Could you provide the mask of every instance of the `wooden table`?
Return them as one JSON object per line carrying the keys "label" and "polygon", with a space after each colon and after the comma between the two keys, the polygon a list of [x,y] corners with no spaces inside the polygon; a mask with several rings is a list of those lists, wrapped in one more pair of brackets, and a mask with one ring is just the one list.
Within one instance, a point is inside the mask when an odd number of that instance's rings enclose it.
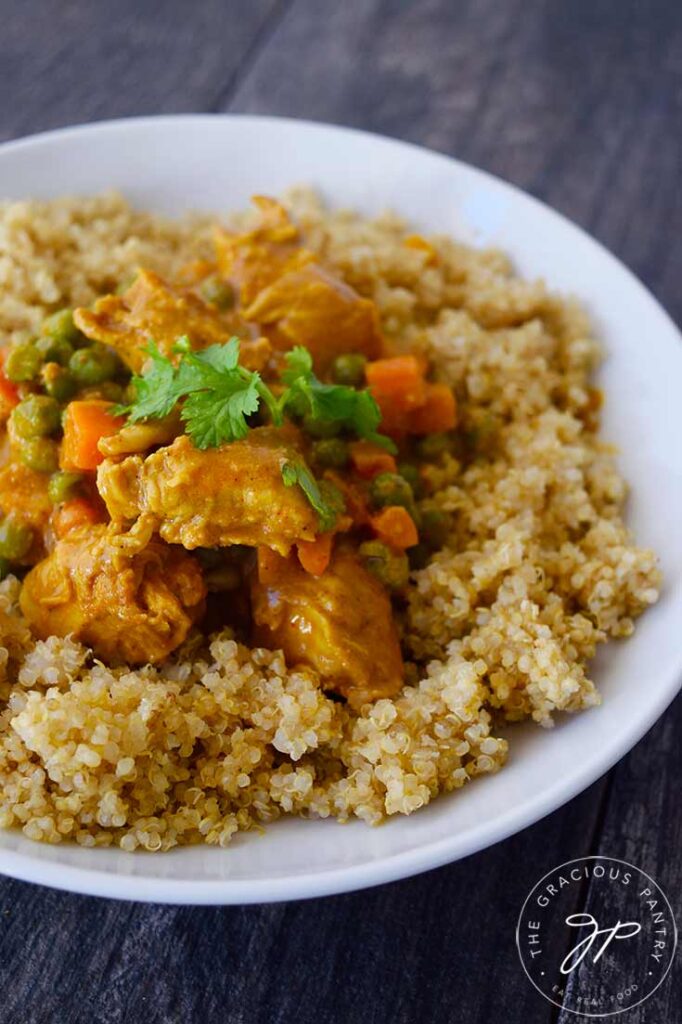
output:
{"label": "wooden table", "polygon": [[[675,0],[246,0],[147,0],[0,0],[0,140],[72,123],[126,115],[192,111],[233,111],[290,115],[349,124],[423,143],[499,174],[552,204],[592,232],[640,276],[678,320],[682,319],[682,148],[682,6]],[[548,869],[574,857],[598,851],[633,862],[654,875],[682,911],[680,784],[682,780],[682,704],[678,701],[634,751],[592,788],[539,824],[487,851],[421,877],[356,894],[301,903],[243,908],[180,908],[120,903],[65,894],[0,879],[0,1024],[251,1022],[405,1022],[575,1022],[538,996],[521,971],[513,941],[516,918],[527,891]],[[678,966],[652,1000],[621,1018],[625,1024],[682,1021],[682,977]]]}

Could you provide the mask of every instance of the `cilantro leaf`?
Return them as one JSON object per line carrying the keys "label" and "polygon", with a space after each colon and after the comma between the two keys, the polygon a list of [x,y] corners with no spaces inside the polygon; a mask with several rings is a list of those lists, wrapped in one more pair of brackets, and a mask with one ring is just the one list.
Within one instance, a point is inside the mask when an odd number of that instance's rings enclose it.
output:
{"label": "cilantro leaf", "polygon": [[343,509],[343,501],[342,497],[336,488],[325,488],[316,479],[304,462],[287,461],[282,465],[281,472],[284,484],[288,487],[298,484],[303,491],[311,505],[318,514],[320,529],[323,533],[333,528],[336,523],[338,516]]}
{"label": "cilantro leaf", "polygon": [[362,438],[373,442],[383,447],[393,454],[397,454],[397,448],[393,441],[385,435],[378,433],[377,429],[381,422],[382,416],[375,399],[368,390],[356,392],[356,400],[352,415],[356,433]]}
{"label": "cilantro leaf", "polygon": [[193,364],[200,363],[211,367],[218,372],[228,372],[237,368],[240,348],[238,337],[233,337],[225,344],[216,343],[196,353],[188,353]]}
{"label": "cilantro leaf", "polygon": [[382,416],[375,399],[368,390],[360,390],[344,385],[322,383],[313,372],[311,354],[299,345],[286,355],[286,368],[280,376],[289,387],[280,400],[284,409],[289,409],[296,415],[309,417],[319,422],[336,422],[343,428],[354,432],[358,437],[372,441],[395,453],[396,447],[390,438],[377,432]]}
{"label": "cilantro leaf", "polygon": [[258,375],[239,366],[239,341],[235,336],[225,344],[214,344],[201,351],[192,351],[190,339],[182,335],[173,346],[173,354],[180,357],[177,365],[161,353],[155,342],[150,341],[146,349],[150,359],[142,374],[131,378],[135,396],[131,405],[116,407],[116,413],[128,415],[131,421],[162,418],[170,413],[179,400],[184,400],[182,417],[187,425],[187,432],[199,447],[204,448],[245,437],[248,431],[246,417],[259,409],[260,400],[264,402],[275,425],[281,425],[284,413],[321,422],[332,422],[362,438],[370,440],[394,452],[396,447],[391,440],[378,432],[382,414],[370,392],[342,385],[322,383],[314,374],[311,352],[298,345],[285,355],[285,368],[281,375],[285,390],[277,397]]}
{"label": "cilantro leaf", "polygon": [[253,373],[248,380],[225,373],[210,391],[197,390],[188,395],[181,412],[181,419],[185,422],[188,434],[197,448],[204,450],[211,447],[215,447],[226,441],[244,439],[249,429],[246,418],[259,408],[258,375]]}
{"label": "cilantro leaf", "polygon": [[150,340],[144,351],[151,357],[151,361],[142,375],[133,375],[131,383],[135,393],[135,400],[129,405],[118,406],[113,410],[116,415],[128,415],[132,422],[147,419],[158,419],[167,416],[172,410],[181,395],[177,385],[175,369],[170,361],[162,354],[154,341]]}
{"label": "cilantro leaf", "polygon": [[168,415],[179,401],[185,399],[180,416],[186,425],[187,433],[198,448],[203,449],[245,437],[248,432],[246,417],[257,411],[264,390],[268,391],[268,405],[273,399],[257,373],[252,373],[239,366],[239,340],[233,337],[225,344],[215,344],[199,352],[192,352],[189,338],[185,336],[178,339],[172,350],[181,357],[177,365],[161,353],[157,345],[151,340],[145,351],[151,358],[141,375],[134,376],[132,380],[135,393],[134,401],[128,406],[117,407],[117,412],[127,415],[132,422],[149,419],[158,419]]}

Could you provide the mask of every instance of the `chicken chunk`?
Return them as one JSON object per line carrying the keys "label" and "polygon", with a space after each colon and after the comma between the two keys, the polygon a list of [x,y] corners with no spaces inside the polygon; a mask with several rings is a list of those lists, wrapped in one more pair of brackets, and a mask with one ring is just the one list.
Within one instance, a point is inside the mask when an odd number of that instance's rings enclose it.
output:
{"label": "chicken chunk", "polygon": [[284,207],[277,201],[269,197],[256,196],[252,199],[258,209],[259,221],[255,229],[240,233],[231,233],[219,227],[214,235],[218,268],[222,276],[227,279],[238,289],[241,306],[245,307],[254,301],[260,292],[289,270],[297,269],[314,259],[313,253],[301,247],[298,229],[291,221]]}
{"label": "chicken chunk", "polygon": [[191,627],[203,613],[206,591],[199,566],[194,558],[183,551],[153,540],[141,551],[131,554],[115,542],[116,538],[107,526],[89,526],[74,530],[58,543],[52,553],[32,569],[25,578],[20,597],[21,608],[36,635],[43,639],[53,635],[64,636],[70,634],[92,648],[102,658],[136,664],[161,661],[184,641]]}
{"label": "chicken chunk", "polygon": [[278,351],[287,351],[297,344],[309,348],[317,371],[323,374],[337,355],[356,351],[374,360],[383,353],[383,341],[378,314],[374,303],[361,297],[341,279],[319,264],[314,254],[298,244],[298,231],[290,221],[283,207],[271,199],[255,197],[261,213],[261,224],[254,230],[237,236],[219,232],[216,239],[218,264],[222,274],[238,288],[242,313],[246,320],[257,323]]}
{"label": "chicken chunk", "polygon": [[[106,295],[96,301],[92,309],[80,308],[74,311],[74,322],[87,337],[115,348],[134,373],[141,370],[147,358],[144,349],[153,338],[163,355],[170,357],[177,338],[187,334],[195,349],[202,349],[214,343],[224,343],[234,334],[248,334],[249,330],[240,319],[223,315],[189,289],[171,286],[155,273],[142,269],[130,287],[121,295]],[[264,339],[241,342],[241,362],[252,370],[261,370],[270,356],[270,347]]]}
{"label": "chicken chunk", "polygon": [[304,664],[318,671],[325,687],[341,693],[355,709],[369,701],[394,695],[403,686],[403,661],[389,597],[379,581],[365,569],[352,549],[342,545],[336,552],[328,569],[319,577],[311,576],[293,559],[282,561],[280,568],[263,583],[257,576],[252,577],[251,589],[254,641],[263,646],[282,649],[289,665]]}
{"label": "chicken chunk", "polygon": [[136,455],[119,461],[105,460],[98,469],[97,487],[113,520],[132,520],[144,515],[164,540],[189,548],[225,546],[235,544],[264,545],[286,555],[295,541],[314,539],[318,528],[317,515],[298,486],[286,487],[282,478],[282,466],[289,461],[301,461],[301,456],[296,444],[296,430],[261,427],[251,431],[246,439],[203,451],[197,450],[186,434],[147,457]]}
{"label": "chicken chunk", "polygon": [[310,262],[304,266],[285,273],[260,293],[250,305],[244,309],[244,316],[251,321],[256,321],[267,336],[276,350],[287,351],[297,345],[305,346],[311,353],[316,370],[324,375],[336,356],[347,353],[360,353],[373,360],[382,354],[383,344],[378,314],[374,303],[361,297],[348,285],[321,266]]}

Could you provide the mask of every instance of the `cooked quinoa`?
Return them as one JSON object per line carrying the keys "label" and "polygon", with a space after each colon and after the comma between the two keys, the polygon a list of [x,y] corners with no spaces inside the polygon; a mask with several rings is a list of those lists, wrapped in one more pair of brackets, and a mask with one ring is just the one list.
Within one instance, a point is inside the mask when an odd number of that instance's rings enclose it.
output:
{"label": "cooked quinoa", "polygon": [[[528,717],[550,726],[554,712],[586,709],[600,700],[587,668],[599,642],[632,634],[634,618],[657,599],[660,580],[654,553],[636,547],[621,518],[626,491],[609,448],[596,434],[599,398],[588,380],[600,353],[579,306],[549,293],[542,283],[518,279],[503,253],[468,248],[447,238],[418,239],[393,215],[369,221],[347,212],[329,214],[307,190],[289,197],[307,241],[361,293],[377,302],[385,331],[398,344],[425,350],[458,396],[462,439],[461,459],[448,454],[431,467],[434,506],[453,514],[450,541],[416,573],[402,627],[410,680],[396,699],[367,704],[359,714],[324,694],[313,671],[287,668],[280,652],[245,648],[226,631],[207,640],[197,632],[164,665],[133,670],[107,668],[71,639],[34,640],[18,608],[19,581],[9,576],[0,589],[0,827],[18,826],[33,840],[156,850],[202,841],[226,846],[236,831],[260,826],[285,813],[379,822],[387,815],[410,812],[504,763],[508,743],[494,735],[499,724]],[[210,218],[174,221],[132,210],[122,197],[110,194],[93,198],[0,204],[0,336],[8,342],[31,336],[47,313],[60,307],[86,304],[127,280],[140,265],[168,275],[210,251]]]}

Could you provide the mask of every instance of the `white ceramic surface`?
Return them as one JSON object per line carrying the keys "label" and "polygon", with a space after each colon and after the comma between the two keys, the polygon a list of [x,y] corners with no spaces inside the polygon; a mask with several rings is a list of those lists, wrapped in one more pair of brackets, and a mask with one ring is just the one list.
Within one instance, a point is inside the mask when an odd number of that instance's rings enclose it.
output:
{"label": "white ceramic surface", "polygon": [[[341,826],[333,822],[281,821],[264,833],[237,837],[230,849],[194,848],[158,855],[33,844],[18,833],[0,832],[0,871],[19,878],[95,895],[183,903],[239,903],[308,897],[354,889],[414,874],[473,853],[521,829],[564,803],[600,776],[642,736],[676,694],[682,674],[682,658],[678,639],[682,617],[682,347],[677,329],[655,300],[624,266],[578,228],[533,199],[493,177],[445,157],[402,143],[345,129],[279,119],[201,115],[119,121],[49,133],[0,147],[0,199],[90,193],[116,187],[140,207],[176,214],[187,207],[221,211],[243,205],[255,192],[276,193],[295,183],[314,183],[333,205],[350,205],[372,214],[391,205],[425,231],[447,231],[468,242],[499,245],[511,254],[523,275],[544,277],[556,288],[577,294],[589,309],[609,356],[600,375],[607,392],[603,434],[621,446],[621,466],[632,487],[627,517],[640,542],[659,550],[667,582],[661,602],[640,620],[634,638],[601,651],[594,673],[604,698],[602,707],[563,721],[552,731],[526,726],[513,729],[509,763],[498,776],[480,778],[452,796],[441,798],[419,813],[372,830],[359,822]],[[546,869],[542,850],[537,851],[539,875]]]}

